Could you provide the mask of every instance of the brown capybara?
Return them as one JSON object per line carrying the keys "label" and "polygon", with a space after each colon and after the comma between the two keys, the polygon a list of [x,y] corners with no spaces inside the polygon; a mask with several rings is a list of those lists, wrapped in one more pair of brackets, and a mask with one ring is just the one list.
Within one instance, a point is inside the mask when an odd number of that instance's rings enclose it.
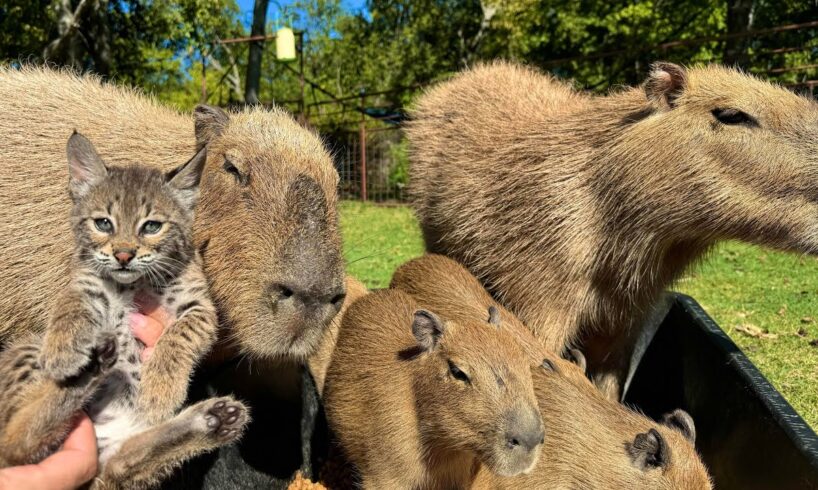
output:
{"label": "brown capybara", "polygon": [[419,308],[413,298],[400,290],[380,290],[368,294],[354,302],[345,313],[324,386],[324,403],[328,422],[348,458],[357,468],[364,488],[468,488],[481,464],[494,473],[511,476],[530,471],[539,454],[544,433],[531,382],[531,362],[508,330],[484,320],[459,323],[441,320],[434,313]]}
{"label": "brown capybara", "polygon": [[[594,489],[624,488],[649,489],[695,489],[710,488],[709,477],[692,444],[695,434],[694,422],[685,412],[678,410],[666,416],[661,425],[603,396],[585,376],[582,354],[576,351],[571,353],[578,366],[543,350],[532,348],[527,352],[540,356],[541,368],[535,368],[533,381],[546,432],[544,447],[536,467],[531,473],[513,478],[501,478],[482,471],[473,488],[569,488]],[[402,264],[393,275],[391,286],[410,293],[421,307],[432,309],[444,319],[459,321],[485,317],[485,308],[496,308],[503,328],[513,329],[518,339],[526,339],[527,328],[512,314],[495,303],[476,278],[454,260],[438,255],[430,254]]]}
{"label": "brown capybara", "polygon": [[308,360],[308,366],[314,380],[318,395],[322,394],[327,370],[334,350],[343,316],[350,305],[355,301],[368,293],[366,286],[351,275],[347,275],[345,281],[346,296],[340,311],[333,319],[326,330],[319,346],[315,353]]}
{"label": "brown capybara", "polygon": [[603,396],[589,380],[573,376],[564,376],[565,371],[578,368],[569,362],[556,358],[533,373],[535,391],[546,429],[545,443],[540,458],[533,471],[527,474],[503,478],[482,470],[476,478],[473,489],[563,489],[604,490],[612,489],[655,490],[704,490],[712,488],[709,475],[694,447],[695,427],[690,416],[682,410],[676,410],[664,416],[661,423],[657,423]]}
{"label": "brown capybara", "polygon": [[713,65],[688,69],[668,63],[655,63],[644,85],[598,96],[577,92],[571,86],[533,69],[503,62],[476,67],[426,92],[418,101],[409,128],[412,196],[429,251],[450,256],[465,264],[501,302],[531,327],[548,348],[557,351],[582,340],[592,374],[609,395],[617,395],[633,341],[645,318],[666,287],[719,240],[734,239],[807,253],[818,253],[818,136],[818,105],[813,101],[735,70]]}
{"label": "brown capybara", "polygon": [[302,128],[285,111],[255,109],[229,114],[214,107],[198,106],[192,117],[176,112],[131,89],[103,83],[97,78],[42,67],[0,67],[0,205],[0,311],[0,342],[44,328],[53,299],[68,283],[67,269],[72,243],[68,220],[70,205],[65,168],[65,140],[76,129],[92,139],[103,159],[114,166],[135,163],[155,165],[167,172],[188,159],[204,144],[208,151],[194,223],[194,244],[204,257],[204,268],[220,317],[222,351],[238,351],[256,358],[303,359],[316,349],[323,332],[344,301],[343,269],[336,209],[338,177],[329,155],[317,135]]}
{"label": "brown capybara", "polygon": [[[516,336],[518,341],[534,362],[539,365],[547,351],[537,340],[529,329],[516,317],[495,300],[491,296],[474,276],[462,265],[450,258],[436,254],[427,254],[404,263],[398,267],[391,278],[390,287],[402,290],[410,294],[423,307],[435,312],[446,319],[462,322],[483,319],[488,310],[497,315],[503,326]],[[570,370],[569,375],[577,374],[584,377],[585,358],[577,349],[572,349],[565,354],[581,366],[582,370]]]}

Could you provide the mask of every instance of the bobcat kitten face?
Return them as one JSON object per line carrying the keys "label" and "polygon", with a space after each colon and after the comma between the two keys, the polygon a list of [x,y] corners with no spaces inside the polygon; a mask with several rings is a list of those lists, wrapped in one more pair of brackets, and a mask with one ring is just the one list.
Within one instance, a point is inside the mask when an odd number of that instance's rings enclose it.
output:
{"label": "bobcat kitten face", "polygon": [[204,149],[181,167],[167,174],[146,166],[107,167],[88,140],[77,132],[69,140],[67,149],[69,160],[69,190],[73,201],[72,226],[77,244],[77,257],[82,265],[104,278],[112,279],[121,284],[130,284],[142,279],[155,287],[160,287],[179,274],[192,257],[194,252],[191,235],[197,186],[205,155]]}

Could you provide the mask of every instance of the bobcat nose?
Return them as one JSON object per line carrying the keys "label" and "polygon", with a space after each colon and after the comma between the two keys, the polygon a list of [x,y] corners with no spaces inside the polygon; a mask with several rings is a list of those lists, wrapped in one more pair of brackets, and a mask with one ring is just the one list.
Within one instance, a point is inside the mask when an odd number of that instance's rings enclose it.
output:
{"label": "bobcat nose", "polygon": [[133,258],[135,254],[135,250],[131,249],[116,249],[114,255],[119,264],[123,266],[128,265]]}

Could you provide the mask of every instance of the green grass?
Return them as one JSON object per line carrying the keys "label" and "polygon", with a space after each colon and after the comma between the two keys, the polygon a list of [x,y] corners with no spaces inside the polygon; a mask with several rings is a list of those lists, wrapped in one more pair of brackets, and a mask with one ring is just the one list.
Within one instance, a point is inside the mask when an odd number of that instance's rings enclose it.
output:
{"label": "green grass", "polygon": [[[782,393],[813,428],[818,427],[818,314],[813,306],[818,298],[818,259],[775,252],[748,245],[730,242],[722,245],[678,283],[676,289],[694,297]],[[385,207],[357,202],[343,202],[341,206],[341,221],[349,272],[370,287],[386,287],[395,268],[406,260],[423,254],[423,245],[417,223],[410,209],[403,206]],[[757,338],[741,332],[736,327],[756,328],[775,337]]]}

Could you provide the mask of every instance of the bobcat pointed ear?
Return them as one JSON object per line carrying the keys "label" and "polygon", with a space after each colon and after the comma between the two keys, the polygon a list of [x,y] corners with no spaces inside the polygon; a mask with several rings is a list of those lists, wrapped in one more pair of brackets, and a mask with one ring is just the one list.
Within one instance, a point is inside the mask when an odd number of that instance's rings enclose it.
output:
{"label": "bobcat pointed ear", "polygon": [[626,449],[635,467],[644,471],[654,468],[666,468],[670,461],[670,454],[669,449],[662,435],[655,429],[651,428],[648,432],[637,434],[633,442],[626,444]]}
{"label": "bobcat pointed ear", "polygon": [[651,71],[644,85],[644,90],[649,101],[661,109],[672,109],[676,104],[677,99],[684,91],[687,87],[687,74],[684,68],[676,64],[664,62],[656,62],[651,67]]}
{"label": "bobcat pointed ear", "polygon": [[696,437],[696,431],[694,422],[691,416],[686,411],[678,409],[666,414],[662,418],[662,424],[680,432],[694,445]]}
{"label": "bobcat pointed ear", "polygon": [[75,130],[73,134],[69,138],[66,149],[69,169],[69,190],[72,198],[77,199],[83,195],[96,183],[103,179],[107,174],[107,169],[104,163],[89,140]]}
{"label": "bobcat pointed ear", "polygon": [[183,201],[188,208],[192,209],[195,204],[196,198],[198,194],[198,188],[207,158],[207,146],[204,146],[186,163],[167,173],[165,177],[167,183],[178,190]]}
{"label": "bobcat pointed ear", "polygon": [[494,306],[490,306],[488,309],[488,322],[493,325],[499,327],[501,324],[501,320],[499,310]]}
{"label": "bobcat pointed ear", "polygon": [[215,137],[221,134],[229,120],[229,116],[227,112],[218,107],[201,104],[195,107],[194,111],[195,133],[197,149],[200,149],[208,143]]}
{"label": "bobcat pointed ear", "polygon": [[414,317],[412,327],[412,331],[418,343],[418,346],[424,351],[431,351],[437,344],[440,337],[445,332],[445,327],[442,321],[433,313],[426,310],[419,309],[414,312]]}

